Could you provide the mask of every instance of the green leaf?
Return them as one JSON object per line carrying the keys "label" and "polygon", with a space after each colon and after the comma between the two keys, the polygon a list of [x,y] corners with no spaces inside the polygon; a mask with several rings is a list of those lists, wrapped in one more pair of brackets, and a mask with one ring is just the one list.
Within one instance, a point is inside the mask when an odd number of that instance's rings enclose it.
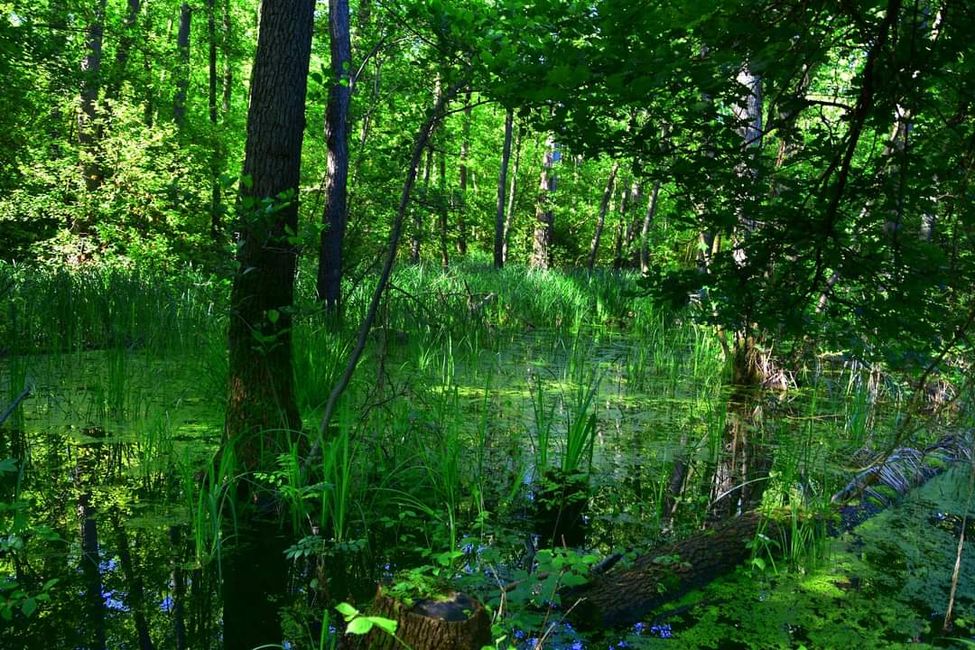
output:
{"label": "green leaf", "polygon": [[396,630],[398,626],[398,622],[394,620],[382,617],[375,616],[365,617],[373,623],[373,624],[391,635],[395,634]]}
{"label": "green leaf", "polygon": [[370,617],[359,617],[352,620],[348,623],[346,631],[347,634],[363,635],[368,633],[373,628],[374,624]]}
{"label": "green leaf", "polygon": [[279,319],[280,315],[279,311],[275,309],[268,309],[267,312],[267,317],[269,322],[273,324],[277,323]]}
{"label": "green leaf", "polygon": [[568,573],[563,576],[562,581],[563,585],[569,587],[582,585],[588,582],[587,578],[581,575],[573,573]]}
{"label": "green leaf", "polygon": [[348,603],[342,602],[335,606],[335,609],[345,617],[345,620],[348,621],[355,617],[359,615],[360,612],[353,606]]}
{"label": "green leaf", "polygon": [[25,617],[30,617],[37,609],[37,601],[33,598],[29,598],[24,600],[21,606],[21,609]]}

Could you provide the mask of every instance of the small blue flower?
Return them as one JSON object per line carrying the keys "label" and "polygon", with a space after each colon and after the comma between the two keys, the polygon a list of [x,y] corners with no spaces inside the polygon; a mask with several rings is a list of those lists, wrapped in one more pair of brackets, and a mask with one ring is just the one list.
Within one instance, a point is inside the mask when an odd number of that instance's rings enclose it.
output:
{"label": "small blue flower", "polygon": [[160,602],[160,609],[165,612],[172,612],[175,604],[174,600],[171,596],[167,596]]}
{"label": "small blue flower", "polygon": [[633,627],[634,632],[638,634],[642,634],[646,628],[646,624],[642,622],[636,622]]}

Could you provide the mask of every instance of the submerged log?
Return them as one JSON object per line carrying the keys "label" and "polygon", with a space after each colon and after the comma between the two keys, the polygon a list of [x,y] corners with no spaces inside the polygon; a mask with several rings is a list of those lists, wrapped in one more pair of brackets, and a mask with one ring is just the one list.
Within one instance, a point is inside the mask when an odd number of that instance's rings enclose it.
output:
{"label": "submerged log", "polygon": [[[681,541],[659,547],[639,557],[628,567],[594,576],[588,584],[566,593],[561,600],[568,604],[576,603],[570,615],[580,627],[603,628],[629,625],[640,620],[657,608],[730,572],[753,555],[753,542],[760,532],[778,544],[778,548],[788,548],[792,515],[766,516],[754,510]],[[971,457],[971,432],[964,435],[949,435],[923,450],[904,447],[878,457],[868,469],[861,470],[851,482],[835,496],[833,510],[816,518],[840,523],[829,528],[835,534],[848,530],[881,509],[892,504],[895,496],[902,496],[943,471],[951,462]]]}
{"label": "submerged log", "polygon": [[412,605],[408,605],[383,592],[381,587],[377,593],[369,615],[379,616],[397,621],[396,638],[377,628],[362,636],[345,635],[342,647],[351,650],[392,650],[396,648],[408,647],[414,650],[478,650],[491,643],[491,625],[489,616],[481,603],[465,594],[457,592],[446,594],[443,598],[421,600]]}
{"label": "submerged log", "polygon": [[603,628],[629,625],[641,619],[658,607],[729,572],[752,555],[752,542],[760,531],[774,540],[783,539],[786,529],[774,519],[764,518],[759,512],[750,512],[678,542],[661,547],[636,559],[630,567],[598,576],[585,586],[563,598],[563,602],[579,602],[572,611],[572,618],[583,628]]}

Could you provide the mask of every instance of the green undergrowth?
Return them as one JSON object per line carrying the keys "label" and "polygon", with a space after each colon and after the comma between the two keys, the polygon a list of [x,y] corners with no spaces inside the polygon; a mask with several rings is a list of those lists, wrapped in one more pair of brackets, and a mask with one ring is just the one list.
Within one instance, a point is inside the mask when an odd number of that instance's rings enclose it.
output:
{"label": "green undergrowth", "polygon": [[948,635],[941,629],[948,601],[962,515],[971,504],[968,492],[968,464],[961,464],[927,483],[896,506],[872,518],[850,532],[832,540],[828,557],[803,571],[773,573],[767,563],[755,562],[658,612],[654,624],[671,626],[673,640],[634,639],[631,647],[674,647],[674,641],[682,648],[951,648],[975,639],[975,557],[965,545],[955,605],[955,629]]}

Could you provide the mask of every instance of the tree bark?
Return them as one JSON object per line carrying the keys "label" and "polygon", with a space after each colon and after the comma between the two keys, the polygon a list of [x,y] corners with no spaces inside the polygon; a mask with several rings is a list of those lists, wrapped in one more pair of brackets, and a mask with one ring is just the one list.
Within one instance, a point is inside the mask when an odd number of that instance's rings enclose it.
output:
{"label": "tree bark", "polygon": [[329,27],[332,82],[330,86],[325,121],[325,133],[327,144],[327,174],[325,191],[326,195],[320,247],[317,291],[326,311],[337,314],[341,300],[342,262],[342,249],[346,227],[349,163],[348,134],[348,115],[351,90],[351,50],[348,0],[329,0]]}
{"label": "tree bark", "polygon": [[[98,0],[93,17],[86,29],[85,54],[81,64],[81,109],[78,115],[78,142],[82,151],[82,173],[86,188],[90,192],[97,190],[103,182],[104,174],[99,161],[100,155],[98,150],[99,132],[97,125],[97,105],[101,84],[101,66],[106,0]],[[83,234],[91,224],[85,223],[76,223],[74,229]]]}
{"label": "tree bark", "polygon": [[590,272],[594,269],[596,259],[607,212],[608,212],[611,200],[615,187],[616,176],[620,166],[618,161],[614,161],[608,178],[604,190],[599,208],[594,234],[591,244],[587,267]]}
{"label": "tree bark", "polygon": [[232,24],[230,0],[224,0],[223,9],[223,43],[224,71],[222,95],[222,109],[225,114],[229,113],[231,106],[233,77],[232,48]]}
{"label": "tree bark", "polygon": [[520,163],[520,155],[522,147],[522,139],[523,131],[521,126],[519,126],[515,147],[515,157],[511,172],[511,179],[509,185],[506,214],[505,212],[504,237],[502,255],[503,262],[506,263],[508,259],[511,228],[516,202],[516,197],[518,186],[517,182]]}
{"label": "tree bark", "polygon": [[466,214],[468,203],[467,191],[468,187],[468,165],[470,149],[470,137],[472,122],[472,93],[469,88],[465,95],[465,106],[463,120],[459,170],[459,185],[461,200],[458,216],[458,228],[457,251],[459,255],[463,256],[467,255],[467,235]]}
{"label": "tree bark", "polygon": [[183,3],[181,7],[179,25],[177,36],[177,46],[178,56],[177,71],[175,76],[176,88],[173,103],[173,120],[181,129],[185,124],[186,105],[190,74],[190,37],[192,10],[189,4]]}
{"label": "tree bark", "polygon": [[444,147],[440,146],[438,154],[438,188],[436,206],[440,237],[440,249],[441,265],[445,270],[449,266],[448,221],[447,183],[446,174],[446,156]]}
{"label": "tree bark", "polygon": [[141,0],[128,0],[126,14],[122,26],[122,32],[115,55],[114,68],[112,72],[111,82],[106,91],[106,98],[111,99],[117,98],[123,83],[131,49],[135,41],[135,28],[141,8]]}
{"label": "tree bark", "polygon": [[494,255],[493,260],[495,269],[501,269],[504,264],[505,218],[505,193],[507,185],[507,177],[511,151],[513,127],[513,110],[507,109],[505,119],[505,127],[497,193],[496,213],[494,239]]}
{"label": "tree bark", "polygon": [[549,135],[546,140],[544,157],[540,175],[539,192],[536,204],[536,223],[533,238],[532,254],[530,260],[530,267],[534,269],[548,269],[552,261],[551,247],[553,238],[554,223],[553,200],[552,195],[556,185],[556,177],[553,167],[559,156],[559,152],[553,136]]}
{"label": "tree bark", "polygon": [[370,614],[397,620],[396,638],[381,630],[375,628],[368,634],[360,637],[346,636],[348,641],[343,647],[347,649],[391,650],[406,647],[416,650],[480,650],[491,642],[491,630],[490,619],[482,604],[463,593],[455,592],[447,595],[445,599],[422,600],[410,607],[383,593],[381,589],[377,592]]}
{"label": "tree bark", "polygon": [[649,244],[648,239],[650,227],[656,214],[661,183],[658,179],[654,183],[647,209],[644,217],[641,229],[640,246],[640,267],[642,275],[649,273]]}
{"label": "tree bark", "polygon": [[211,203],[210,207],[211,217],[211,237],[216,244],[221,241],[222,222],[221,215],[221,190],[219,178],[222,160],[221,147],[216,133],[217,125],[217,88],[218,82],[217,55],[216,14],[215,0],[206,0],[207,15],[208,49],[208,107],[209,121],[213,132],[214,150],[211,155]]}
{"label": "tree bark", "polygon": [[[244,474],[269,466],[288,440],[284,432],[300,430],[301,423],[294,393],[291,328],[297,252],[296,242],[301,151],[305,119],[305,102],[315,5],[314,0],[279,0],[261,3],[257,50],[253,68],[238,223],[238,267],[232,285],[229,332],[229,386],[224,443],[232,449]],[[278,644],[283,639],[274,600],[285,592],[288,571],[283,557],[284,539],[277,527],[272,498],[242,484],[239,490],[255,507],[243,511],[237,537],[239,543],[226,560],[224,575],[224,637],[226,650],[249,649],[265,643]]]}

